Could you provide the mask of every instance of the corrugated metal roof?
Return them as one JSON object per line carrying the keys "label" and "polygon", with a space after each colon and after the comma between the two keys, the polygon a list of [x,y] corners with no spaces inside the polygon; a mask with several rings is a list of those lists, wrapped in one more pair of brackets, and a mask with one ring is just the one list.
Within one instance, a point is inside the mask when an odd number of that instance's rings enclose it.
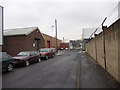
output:
{"label": "corrugated metal roof", "polygon": [[26,35],[26,36],[35,30],[39,28],[37,27],[28,27],[26,28],[20,28],[12,29],[8,29],[4,30],[4,36],[8,36],[21,35]]}

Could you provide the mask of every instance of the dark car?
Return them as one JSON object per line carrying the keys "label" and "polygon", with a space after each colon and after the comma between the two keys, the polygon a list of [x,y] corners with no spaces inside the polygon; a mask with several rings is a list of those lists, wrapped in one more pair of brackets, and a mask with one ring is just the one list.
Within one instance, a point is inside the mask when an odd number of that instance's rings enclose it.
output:
{"label": "dark car", "polygon": [[2,71],[6,71],[11,72],[13,69],[13,61],[14,61],[12,57],[5,52],[0,52],[0,67],[1,65],[0,70]]}
{"label": "dark car", "polygon": [[39,50],[40,56],[41,54],[41,60],[43,58],[47,60],[47,59],[52,58],[56,55],[55,54],[56,50],[53,48],[43,48]]}
{"label": "dark car", "polygon": [[40,56],[41,55],[37,53],[39,52],[33,51],[22,51],[24,52],[20,52],[17,56],[13,57],[14,58],[14,62],[15,66],[18,65],[26,65],[27,66],[32,63],[39,62],[41,61]]}

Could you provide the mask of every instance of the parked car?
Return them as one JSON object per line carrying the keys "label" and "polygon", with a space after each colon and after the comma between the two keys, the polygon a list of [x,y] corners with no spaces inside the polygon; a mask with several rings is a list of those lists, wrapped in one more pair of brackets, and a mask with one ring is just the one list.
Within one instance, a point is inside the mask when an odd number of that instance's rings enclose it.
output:
{"label": "parked car", "polygon": [[0,52],[0,65],[1,63],[0,67],[1,65],[0,70],[2,71],[6,71],[11,72],[13,69],[13,61],[14,61],[12,57],[5,52]]}
{"label": "parked car", "polygon": [[27,66],[32,63],[39,62],[41,61],[40,56],[40,54],[36,51],[22,51],[24,52],[20,52],[17,56],[13,57],[14,59],[14,64],[17,65],[26,65]]}
{"label": "parked car", "polygon": [[55,56],[56,50],[53,48],[43,48],[39,50],[39,52],[42,60],[43,58],[47,60],[47,59],[52,58]]}
{"label": "parked car", "polygon": [[55,48],[49,48],[51,51],[51,53],[52,51],[55,55],[56,53],[57,52]]}
{"label": "parked car", "polygon": [[64,48],[59,48],[59,50],[64,50]]}

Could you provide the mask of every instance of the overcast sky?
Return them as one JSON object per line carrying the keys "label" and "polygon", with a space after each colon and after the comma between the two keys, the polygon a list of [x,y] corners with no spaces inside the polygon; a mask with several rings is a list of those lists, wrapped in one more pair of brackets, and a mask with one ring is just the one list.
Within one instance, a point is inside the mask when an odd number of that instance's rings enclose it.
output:
{"label": "overcast sky", "polygon": [[[81,33],[83,28],[94,28],[98,27],[105,17],[109,15],[113,9],[117,6],[119,0],[89,0],[89,3],[88,0],[80,1],[82,0],[1,0],[0,3],[4,8],[4,28],[7,29],[16,28],[27,27],[31,27],[38,26],[41,32],[44,33],[54,36],[55,36],[55,28],[51,28],[54,24],[54,20],[57,19],[58,23],[58,36],[61,40],[63,36],[66,40],[75,39],[81,39]],[[96,1],[98,2],[95,2]]]}

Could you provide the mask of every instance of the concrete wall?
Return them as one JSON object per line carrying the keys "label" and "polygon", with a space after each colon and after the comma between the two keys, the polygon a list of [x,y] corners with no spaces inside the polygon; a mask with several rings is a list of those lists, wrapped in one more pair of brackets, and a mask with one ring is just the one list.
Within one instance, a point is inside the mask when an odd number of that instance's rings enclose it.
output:
{"label": "concrete wall", "polygon": [[120,83],[120,21],[117,23],[119,24],[118,27],[118,79]]}
{"label": "concrete wall", "polygon": [[120,55],[119,57],[120,53],[119,49],[120,43],[120,19],[118,20],[109,27],[108,28],[104,28],[104,31],[102,32],[93,39],[92,39],[86,43],[86,50],[89,54],[91,56],[95,59],[98,64],[99,64],[111,74],[114,78],[120,82],[120,76],[119,78],[120,74],[119,75],[120,71]]}
{"label": "concrete wall", "polygon": [[118,24],[120,21],[119,19],[119,22],[117,22],[115,23],[105,30],[105,44],[106,58],[106,70],[113,76],[118,80],[118,30],[120,30],[120,28],[117,27],[120,25],[120,24]]}
{"label": "concrete wall", "polygon": [[105,69],[105,65],[104,56],[104,43],[103,38],[104,40],[103,33],[101,33],[97,36],[96,36],[95,40],[96,38],[96,59],[99,64]]}
{"label": "concrete wall", "polygon": [[95,39],[91,39],[91,42],[88,43],[91,43],[86,45],[86,49],[95,60],[96,57],[94,53],[95,53]]}

